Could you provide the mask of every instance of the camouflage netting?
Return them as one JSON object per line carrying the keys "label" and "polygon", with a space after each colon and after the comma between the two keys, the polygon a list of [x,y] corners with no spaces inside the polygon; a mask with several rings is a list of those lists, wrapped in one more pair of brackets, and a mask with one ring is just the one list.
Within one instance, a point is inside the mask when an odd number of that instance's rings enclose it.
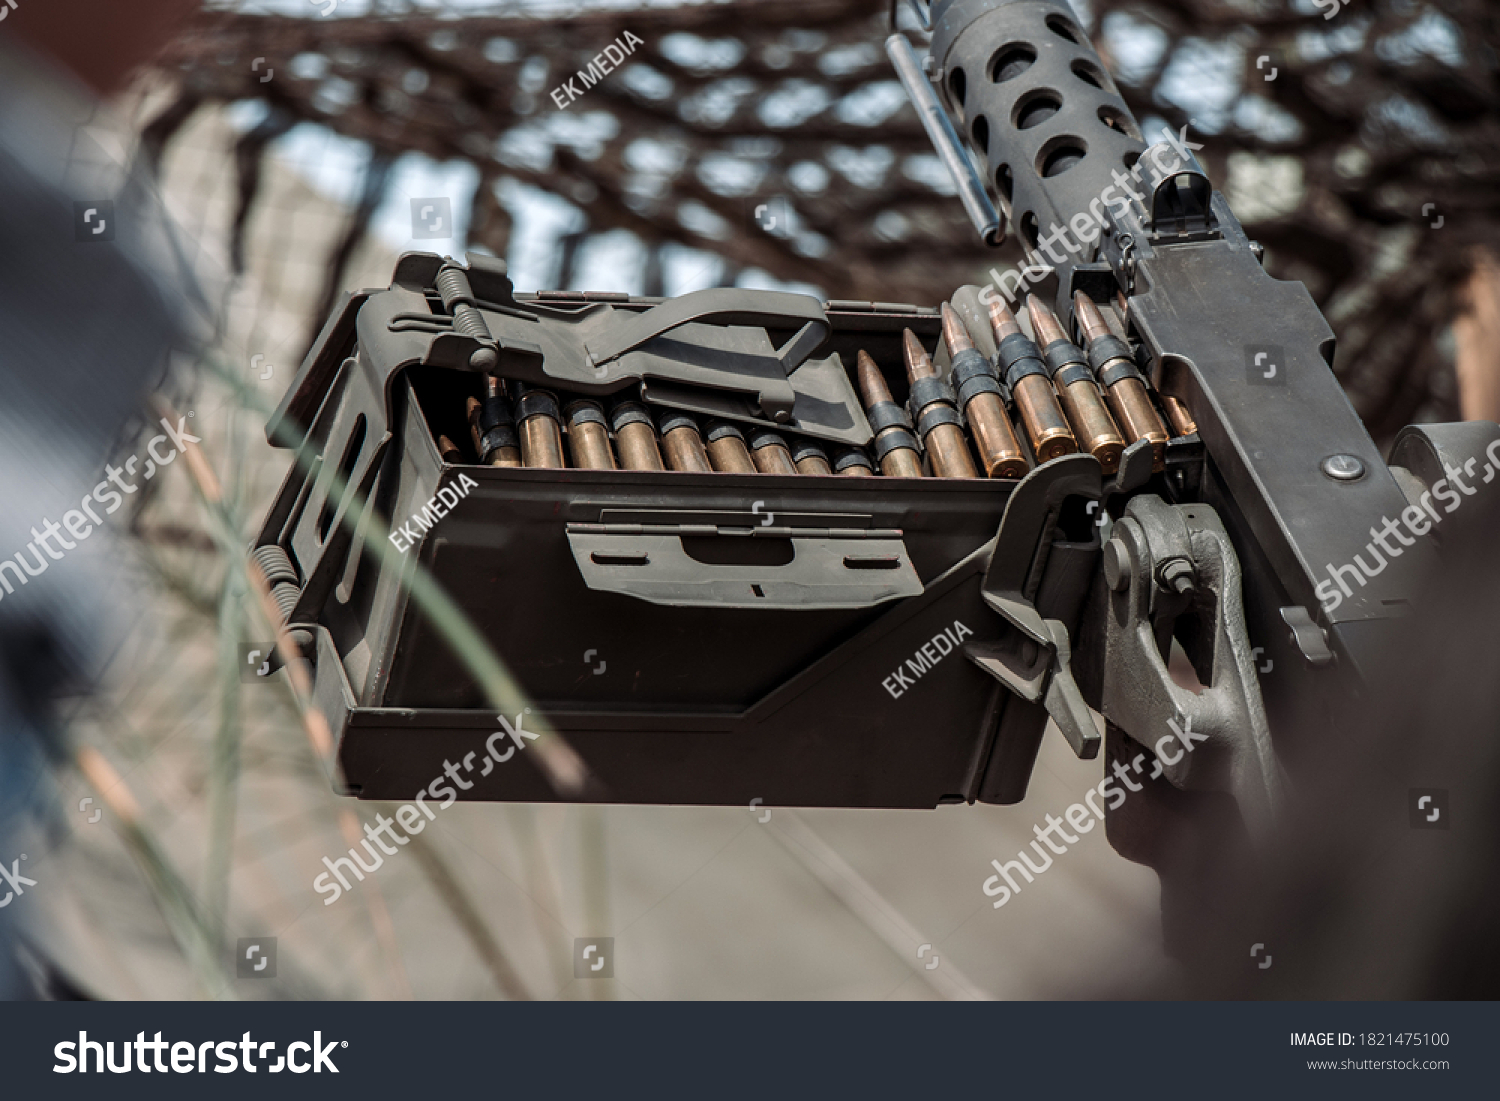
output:
{"label": "camouflage netting", "polygon": [[[180,80],[178,98],[150,127],[147,146],[158,154],[183,122],[205,103],[263,99],[270,111],[237,145],[242,228],[256,197],[260,159],[272,141],[301,121],[313,121],[370,145],[373,155],[351,229],[329,257],[328,289],[309,317],[329,308],[397,156],[414,150],[440,161],[465,158],[480,172],[469,239],[505,256],[512,222],[493,185],[504,177],[551,192],[584,211],[587,228],[561,237],[561,286],[570,286],[580,245],[590,235],[626,228],[653,250],[671,242],[714,251],[726,260],[726,282],[748,267],[823,287],[831,297],[927,303],[996,262],[1021,258],[1013,240],[997,255],[979,246],[882,52],[889,13],[857,0],[766,0],[528,16],[512,12],[444,18],[402,10],[358,18],[293,17],[210,10],[159,61]],[[1412,420],[1455,419],[1458,406],[1446,326],[1463,303],[1476,249],[1500,238],[1500,135],[1496,131],[1497,10],[1479,0],[1383,0],[1339,10],[1331,0],[1295,5],[1272,0],[1094,0],[1093,32],[1139,119],[1193,127],[1215,185],[1227,189],[1274,274],[1306,281],[1340,336],[1337,372],[1378,439]],[[626,32],[641,40],[624,64],[563,111],[548,94]],[[764,232],[779,195],[796,208],[795,233]],[[645,293],[661,293],[660,259],[647,265]],[[287,77],[263,83],[251,63],[258,57]]]}
{"label": "camouflage netting", "polygon": [[1218,187],[1237,177],[1237,167],[1259,157],[1254,182],[1230,191],[1246,228],[1267,247],[1267,265],[1277,276],[1305,281],[1339,335],[1336,372],[1377,440],[1414,421],[1458,419],[1457,394],[1441,337],[1455,310],[1462,307],[1477,245],[1493,250],[1500,241],[1500,64],[1490,43],[1500,42],[1500,8],[1483,0],[1381,0],[1340,8],[1336,0],[1291,4],[1266,0],[1184,0],[1144,3],[1139,0],[1095,0],[1105,37],[1139,34],[1152,59],[1124,71],[1105,53],[1136,116],[1160,115],[1174,128],[1195,119],[1192,130],[1217,129],[1201,156]]}

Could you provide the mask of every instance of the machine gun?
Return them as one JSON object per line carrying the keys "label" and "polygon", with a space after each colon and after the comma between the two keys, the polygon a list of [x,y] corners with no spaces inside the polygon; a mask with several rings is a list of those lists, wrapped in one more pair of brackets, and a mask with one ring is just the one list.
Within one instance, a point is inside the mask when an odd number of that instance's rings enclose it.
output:
{"label": "machine gun", "polygon": [[[1028,246],[1031,264],[986,288],[959,288],[943,310],[720,288],[666,300],[568,292],[519,295],[494,257],[403,256],[389,288],[349,294],[324,327],[267,433],[303,451],[257,537],[255,555],[316,672],[316,697],[336,737],[343,790],[364,798],[408,799],[448,773],[467,799],[898,807],[1021,800],[1049,718],[1078,754],[1155,784],[1107,820],[1115,848],[1172,876],[1200,877],[1163,838],[1201,825],[1200,801],[1233,801],[1231,834],[1264,839],[1279,815],[1298,731],[1346,722],[1374,655],[1389,645],[1435,551],[1429,540],[1402,538],[1369,568],[1357,557],[1428,515],[1440,482],[1483,456],[1500,466],[1500,425],[1410,426],[1384,461],[1330,372],[1335,338],[1303,286],[1275,280],[1181,135],[1149,146],[1083,32],[1061,0],[943,0],[917,9],[932,32],[925,63],[899,34],[886,45],[982,237],[994,243],[1012,225]],[[455,598],[590,774],[582,795],[553,788],[511,728],[407,596],[418,563]],[[1168,667],[1175,638],[1201,684],[1183,688]],[[398,557],[370,553],[371,516],[389,526]],[[955,122],[984,166],[982,182],[956,138]]]}
{"label": "machine gun", "polygon": [[[1069,628],[1072,670],[1086,701],[1105,716],[1114,763],[1153,757],[1170,788],[1161,799],[1137,799],[1109,822],[1109,839],[1122,854],[1194,881],[1205,869],[1173,866],[1165,834],[1201,827],[1177,793],[1227,792],[1252,838],[1272,824],[1301,738],[1328,736],[1358,746],[1357,701],[1377,655],[1399,645],[1403,620],[1442,540],[1423,537],[1459,505],[1448,479],[1500,467],[1500,428],[1489,422],[1408,426],[1383,460],[1332,374],[1335,337],[1303,285],[1272,279],[1261,267],[1262,255],[1197,162],[1185,129],[1149,147],[1100,59],[1063,0],[937,0],[910,5],[931,35],[930,53],[918,63],[905,37],[893,35],[886,46],[981,235],[992,240],[1003,220],[1018,230],[1035,264],[1049,271],[1060,316],[1082,299],[1113,303],[1135,359],[1165,400],[1186,407],[1203,447],[1193,461],[1146,485],[1123,476],[1105,490],[1113,527],[1084,612]],[[1068,651],[1050,642],[1022,602],[998,609],[1051,666],[1029,683],[1012,651],[987,667],[1016,691],[1042,694],[1069,670]],[[1183,644],[1202,685],[1199,692],[1175,684],[1164,662],[1172,636]],[[984,173],[982,186],[956,141],[963,132]],[[1179,732],[1189,725],[1208,740],[1184,753]]]}

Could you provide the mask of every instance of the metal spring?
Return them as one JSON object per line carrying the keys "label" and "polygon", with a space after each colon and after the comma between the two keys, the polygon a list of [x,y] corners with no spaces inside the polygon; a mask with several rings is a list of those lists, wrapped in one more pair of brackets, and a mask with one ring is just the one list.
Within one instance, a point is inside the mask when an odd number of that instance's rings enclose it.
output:
{"label": "metal spring", "polygon": [[272,544],[256,548],[250,553],[251,561],[256,564],[265,578],[268,585],[274,586],[279,582],[287,581],[295,584],[298,580],[298,575],[284,549],[277,545]]}
{"label": "metal spring", "polygon": [[463,334],[486,343],[493,342],[493,337],[481,314],[472,306],[473,292],[466,274],[461,269],[446,267],[438,272],[434,283],[445,305],[452,315],[454,328]]}
{"label": "metal spring", "polygon": [[297,585],[290,582],[281,582],[273,587],[271,595],[280,609],[283,623],[288,622],[302,592]]}

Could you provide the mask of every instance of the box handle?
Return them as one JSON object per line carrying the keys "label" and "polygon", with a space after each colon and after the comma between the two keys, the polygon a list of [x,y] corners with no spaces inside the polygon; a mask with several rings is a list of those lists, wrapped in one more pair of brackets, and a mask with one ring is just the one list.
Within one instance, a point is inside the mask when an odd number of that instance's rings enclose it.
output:
{"label": "box handle", "polygon": [[690,532],[619,533],[600,530],[602,525],[569,525],[568,540],[582,576],[590,589],[620,593],[655,604],[679,607],[703,606],[787,610],[824,610],[872,607],[890,600],[920,595],[924,590],[898,530],[852,535],[784,529],[792,548],[791,560],[781,565],[710,563],[689,554],[683,538],[748,539],[748,533],[694,527]]}
{"label": "box handle", "polygon": [[767,327],[785,326],[790,322],[802,322],[796,334],[775,352],[783,373],[789,376],[828,337],[831,327],[818,300],[800,294],[771,291],[747,291],[737,288],[709,288],[672,298],[611,328],[607,333],[586,343],[584,350],[595,367],[609,362],[682,325],[690,322]]}

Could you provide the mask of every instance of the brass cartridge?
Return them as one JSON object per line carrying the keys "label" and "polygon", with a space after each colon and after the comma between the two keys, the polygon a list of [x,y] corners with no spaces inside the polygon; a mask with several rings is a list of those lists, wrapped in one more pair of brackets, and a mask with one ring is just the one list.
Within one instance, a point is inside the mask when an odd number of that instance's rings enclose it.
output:
{"label": "brass cartridge", "polygon": [[910,387],[908,411],[920,434],[932,465],[933,476],[941,478],[976,478],[978,473],[970,455],[957,406],[957,398],[951,386],[934,372],[930,357],[910,328],[903,331],[903,356]]}
{"label": "brass cartridge", "polygon": [[1047,364],[1080,448],[1096,457],[1106,475],[1117,473],[1125,442],[1107,408],[1097,380],[1083,351],[1068,338],[1055,314],[1035,294],[1028,296],[1027,304],[1035,336]]}
{"label": "brass cartridge", "polygon": [[1185,405],[1178,398],[1160,393],[1162,405],[1169,421],[1171,422],[1174,438],[1192,435],[1198,433],[1198,426]]}
{"label": "brass cartridge", "polygon": [[871,357],[861,349],[857,356],[857,375],[860,392],[874,435],[873,447],[883,475],[891,477],[922,477],[921,455],[906,412],[893,401],[885,379]]}
{"label": "brass cartridge", "polygon": [[797,472],[803,475],[830,475],[834,473],[827,453],[822,446],[810,440],[798,438],[792,445],[790,455]]}
{"label": "brass cartridge", "polygon": [[579,399],[570,403],[564,411],[567,427],[568,442],[574,466],[581,469],[611,470],[618,469],[610,444],[608,429],[602,406],[593,399]]}
{"label": "brass cartridge", "polygon": [[998,296],[991,296],[988,303],[990,320],[997,346],[997,369],[1010,390],[1033,452],[1040,464],[1077,451],[1077,443],[1052,386],[1046,365],[1035,342],[1026,337],[1013,315]]}
{"label": "brass cartridge", "polygon": [[1090,363],[1104,391],[1115,418],[1128,442],[1133,443],[1143,439],[1150,441],[1153,455],[1153,472],[1164,470],[1167,430],[1151,401],[1144,379],[1135,364],[1129,345],[1113,335],[1097,306],[1083,291],[1074,294],[1075,320],[1085,339]]}
{"label": "brass cartridge", "polygon": [[455,443],[445,435],[440,435],[438,439],[438,447],[443,463],[458,464],[466,462],[464,455]]}
{"label": "brass cartridge", "polygon": [[999,381],[991,362],[975,348],[973,340],[960,315],[946,302],[941,308],[944,340],[949,354],[951,366],[949,378],[955,388],[960,407],[968,421],[986,475],[990,477],[1017,478],[1024,476],[1030,466],[1005,410]]}
{"label": "brass cartridge", "polygon": [[668,469],[675,471],[711,473],[714,469],[709,460],[696,420],[689,414],[676,410],[661,410],[658,422],[663,455]]}
{"label": "brass cartridge", "polygon": [[523,464],[529,468],[564,468],[566,464],[562,447],[561,415],[556,397],[551,391],[515,384],[520,395],[516,403],[516,418],[518,422]]}
{"label": "brass cartridge", "polygon": [[874,467],[869,458],[862,449],[855,447],[845,447],[835,453],[832,464],[834,473],[838,476],[851,477],[874,477]]}
{"label": "brass cartridge", "polygon": [[744,434],[738,426],[730,422],[719,420],[711,420],[706,423],[704,434],[707,455],[714,470],[721,473],[752,474],[758,471],[751,457],[745,442]]}
{"label": "brass cartridge", "polygon": [[520,467],[522,462],[519,440],[510,403],[495,376],[486,376],[487,394],[483,400],[471,397],[466,401],[466,414],[477,456],[481,464],[500,467]]}
{"label": "brass cartridge", "polygon": [[754,429],[749,436],[750,455],[758,472],[768,474],[795,475],[798,471],[782,437],[775,432],[763,429]]}
{"label": "brass cartridge", "polygon": [[624,469],[660,471],[665,469],[657,441],[656,432],[646,407],[639,402],[628,400],[617,403],[611,410],[610,417],[615,434],[620,463]]}

